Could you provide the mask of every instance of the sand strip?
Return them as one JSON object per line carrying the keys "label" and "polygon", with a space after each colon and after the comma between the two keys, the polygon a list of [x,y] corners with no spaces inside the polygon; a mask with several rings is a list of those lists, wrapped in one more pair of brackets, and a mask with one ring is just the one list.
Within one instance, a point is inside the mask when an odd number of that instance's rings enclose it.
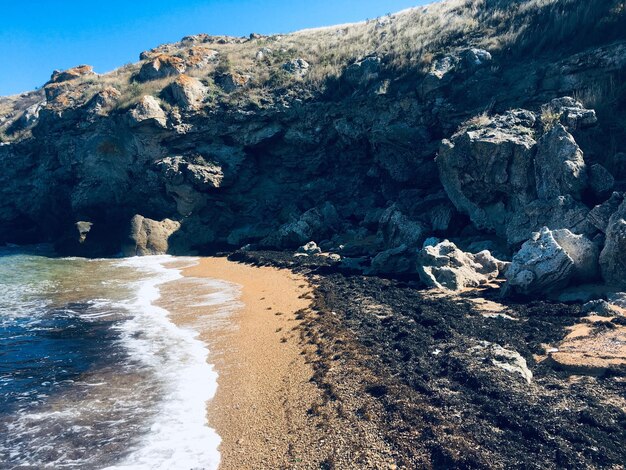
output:
{"label": "sand strip", "polygon": [[[223,459],[219,470],[299,467],[303,462],[293,453],[294,441],[311,434],[307,428],[307,411],[320,394],[318,389],[310,380],[313,374],[312,367],[306,363],[300,343],[296,311],[310,307],[310,287],[305,279],[289,271],[266,267],[255,267],[231,262],[224,258],[202,258],[197,266],[185,269],[182,273],[187,277],[199,278],[206,277],[227,281],[241,286],[241,307],[235,310],[221,328],[214,323],[202,330],[200,338],[208,344],[211,352],[209,362],[215,365],[219,375],[217,396],[207,404],[208,424],[217,430],[222,439],[220,449]],[[183,326],[198,325],[199,309],[192,309],[185,313],[176,308],[172,315],[173,321]],[[210,316],[210,308],[205,311]]]}

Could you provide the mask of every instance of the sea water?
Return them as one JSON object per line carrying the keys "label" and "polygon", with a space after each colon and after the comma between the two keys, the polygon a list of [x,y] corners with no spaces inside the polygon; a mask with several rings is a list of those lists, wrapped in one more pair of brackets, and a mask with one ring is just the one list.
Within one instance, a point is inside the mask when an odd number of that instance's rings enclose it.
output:
{"label": "sea water", "polygon": [[[169,286],[167,304],[203,310],[218,321],[223,321],[235,306],[238,293],[235,286],[218,280],[183,278],[180,269],[197,263],[194,259],[163,256],[111,260],[61,259],[52,257],[40,248],[30,249],[0,248],[0,469],[75,468],[80,469],[216,469],[219,464],[219,437],[206,421],[206,405],[217,389],[217,373],[207,360],[209,352],[195,328],[181,328],[171,321],[170,312],[159,306],[162,286]],[[181,282],[181,289],[170,287]]]}

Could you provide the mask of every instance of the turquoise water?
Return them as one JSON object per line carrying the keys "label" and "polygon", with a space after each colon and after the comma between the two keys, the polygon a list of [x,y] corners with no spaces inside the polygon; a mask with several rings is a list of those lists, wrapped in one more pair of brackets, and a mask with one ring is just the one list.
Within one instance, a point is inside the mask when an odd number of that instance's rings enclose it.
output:
{"label": "turquoise water", "polygon": [[[207,362],[208,350],[196,337],[196,332],[179,328],[169,320],[168,313],[154,304],[160,295],[159,287],[167,283],[193,281],[180,277],[180,266],[195,264],[193,260],[155,257],[114,260],[61,259],[48,257],[43,249],[20,250],[8,248],[0,251],[0,469],[61,468],[98,469],[217,468],[219,438],[206,422],[205,405],[215,392],[217,375]],[[197,280],[194,289],[202,287],[207,295],[222,295],[226,303],[232,293],[223,285]]]}

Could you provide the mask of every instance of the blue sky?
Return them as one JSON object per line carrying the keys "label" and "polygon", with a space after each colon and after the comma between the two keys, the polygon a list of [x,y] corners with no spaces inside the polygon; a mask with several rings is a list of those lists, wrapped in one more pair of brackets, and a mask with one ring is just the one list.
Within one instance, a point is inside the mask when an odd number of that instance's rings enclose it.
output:
{"label": "blue sky", "polygon": [[263,1],[243,0],[98,0],[23,0],[3,3],[0,18],[0,54],[4,64],[0,73],[0,96],[8,95],[30,90],[45,83],[54,69],[63,69],[84,63],[92,65],[98,73],[109,71],[126,63],[137,61],[140,52],[166,42],[174,42],[187,35],[199,33],[238,35],[247,35],[252,32],[267,34],[285,32],[306,28],[358,21],[432,2],[432,0],[270,0]]}

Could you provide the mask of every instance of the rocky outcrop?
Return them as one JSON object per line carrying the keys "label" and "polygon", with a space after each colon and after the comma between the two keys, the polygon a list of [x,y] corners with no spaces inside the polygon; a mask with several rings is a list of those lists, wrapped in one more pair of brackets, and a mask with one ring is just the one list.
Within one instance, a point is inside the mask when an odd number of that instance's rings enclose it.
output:
{"label": "rocky outcrop", "polygon": [[55,70],[52,75],[49,83],[59,83],[64,82],[75,79],[81,77],[91,75],[95,75],[94,71],[92,66],[86,65],[81,65],[63,71]]}
{"label": "rocky outcrop", "polygon": [[433,240],[431,244],[427,244],[420,252],[418,258],[418,271],[421,281],[428,287],[456,291],[471,287],[478,287],[495,279],[499,276],[501,263],[491,255],[489,251],[484,251],[476,254],[466,253],[457,248],[455,244],[447,240],[439,243]]}
{"label": "rocky outcrop", "polygon": [[605,244],[600,256],[600,264],[603,277],[607,284],[617,287],[620,289],[626,289],[626,202],[622,202],[618,209],[610,218],[606,230],[606,239]]}
{"label": "rocky outcrop", "polygon": [[536,198],[534,171],[534,151],[536,143],[532,129],[535,123],[535,114],[521,110],[516,110],[494,118],[485,117],[458,132],[451,140],[444,140],[436,160],[441,181],[450,199],[459,211],[468,215],[472,221],[479,229],[493,231],[512,242],[518,241],[519,235],[506,233],[512,215],[520,211]]}
{"label": "rocky outcrop", "polygon": [[568,195],[577,200],[581,198],[582,192],[588,185],[587,171],[582,152],[572,136],[562,125],[558,124],[538,140],[534,166],[537,194],[540,199],[547,200],[561,196]]}
{"label": "rocky outcrop", "polygon": [[227,93],[233,92],[238,89],[245,87],[250,81],[251,77],[248,75],[237,73],[225,73],[216,77],[216,83]]}
{"label": "rocky outcrop", "polygon": [[[0,242],[76,240],[75,220],[94,223],[80,254],[110,233],[107,254],[118,253],[133,214],[144,214],[155,220],[182,220],[169,249],[198,252],[233,249],[248,244],[270,248],[295,249],[314,239],[326,253],[335,251],[363,271],[417,278],[417,257],[427,236],[453,240],[462,251],[474,253],[483,250],[472,242],[492,241],[504,260],[544,225],[553,231],[564,228],[603,246],[610,218],[617,207],[608,192],[625,188],[621,173],[621,131],[607,122],[620,118],[619,95],[611,83],[620,83],[626,55],[620,41],[580,39],[569,51],[546,51],[546,55],[532,60],[516,39],[501,48],[476,36],[467,45],[445,36],[404,54],[393,31],[402,15],[366,25],[364,36],[376,48],[344,43],[343,35],[352,28],[251,39],[198,35],[142,53],[140,63],[126,65],[110,75],[49,83],[44,90],[17,97],[0,98],[0,222]],[[313,48],[318,33],[341,48]],[[13,127],[29,107],[38,103],[22,128]],[[438,20],[428,9],[408,14]],[[579,101],[598,103],[598,116]],[[345,40],[360,41],[362,36],[349,34]],[[521,16],[516,8],[506,14]]]}
{"label": "rocky outcrop", "polygon": [[377,56],[369,56],[359,60],[347,67],[343,74],[343,78],[352,86],[357,86],[371,82],[375,80],[379,77],[381,66],[381,58]]}
{"label": "rocky outcrop", "polygon": [[153,125],[163,128],[166,127],[167,116],[156,98],[149,96],[143,96],[139,102],[129,113],[131,127],[135,127],[146,124]]}
{"label": "rocky outcrop", "polygon": [[312,239],[326,239],[333,231],[339,227],[340,220],[336,208],[328,202],[319,208],[314,208],[307,211],[298,218],[281,226],[277,231],[264,239],[260,242],[262,246],[278,248],[295,248],[300,246]]}
{"label": "rocky outcrop", "polygon": [[186,71],[186,66],[184,60],[178,57],[165,54],[160,54],[143,64],[137,76],[138,81],[144,81],[142,82],[160,79],[172,76],[176,76],[182,74]]}
{"label": "rocky outcrop", "polygon": [[146,218],[140,215],[135,215],[131,221],[128,244],[123,249],[125,256],[140,256],[164,254],[168,252],[168,240],[180,227],[181,223],[168,219],[161,221],[157,221]]}
{"label": "rocky outcrop", "polygon": [[172,95],[174,102],[184,109],[193,109],[199,106],[202,102],[206,95],[207,89],[198,79],[182,74],[170,85],[170,91]]}
{"label": "rocky outcrop", "polygon": [[90,114],[104,116],[111,111],[121,97],[120,91],[113,87],[107,87],[100,91],[87,103],[86,108]]}
{"label": "rocky outcrop", "polygon": [[597,118],[595,110],[585,109],[582,103],[571,97],[561,97],[553,100],[542,107],[542,113],[552,118],[557,120],[564,126],[573,130],[591,127],[597,123]]}
{"label": "rocky outcrop", "polygon": [[[562,228],[589,235],[594,231],[587,219],[589,208],[580,202],[589,186],[587,168],[582,151],[570,133],[559,122],[543,134],[533,113],[523,110],[515,110],[492,118],[482,117],[470,121],[449,140],[443,140],[437,160],[441,181],[449,197],[459,211],[468,215],[477,228],[494,232],[514,245],[528,239],[531,233],[543,226],[555,229]],[[594,169],[599,196],[607,192],[598,167]]]}
{"label": "rocky outcrop", "polygon": [[93,224],[93,223],[86,221],[80,221],[75,224],[77,232],[78,232],[78,242],[82,244],[86,241],[88,235],[92,228]]}
{"label": "rocky outcrop", "polygon": [[310,64],[302,58],[297,58],[289,61],[283,64],[282,68],[288,73],[295,76],[299,77],[303,77],[309,72]]}

